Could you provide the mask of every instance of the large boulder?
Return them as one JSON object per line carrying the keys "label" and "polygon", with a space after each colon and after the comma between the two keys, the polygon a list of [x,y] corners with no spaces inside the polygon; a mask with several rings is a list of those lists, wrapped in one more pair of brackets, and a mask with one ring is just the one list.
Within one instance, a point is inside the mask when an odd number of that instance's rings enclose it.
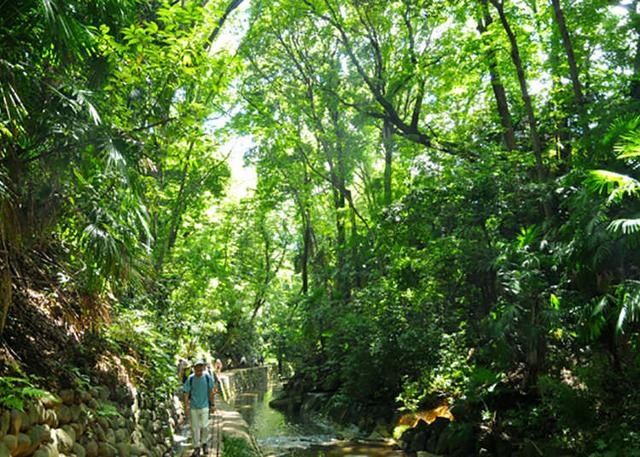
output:
{"label": "large boulder", "polygon": [[451,432],[451,428],[449,427],[443,430],[438,437],[436,444],[435,451],[436,454],[448,454],[452,439]]}
{"label": "large boulder", "polygon": [[417,425],[413,428],[406,431],[403,435],[403,439],[408,443],[407,450],[410,452],[414,452],[421,451],[426,449],[427,441],[429,440],[432,430],[429,424],[422,420],[420,420]]}
{"label": "large boulder", "polygon": [[427,439],[425,450],[430,452],[437,453],[438,446],[440,438],[445,429],[450,425],[450,420],[442,417],[437,417],[435,421],[431,423],[429,427],[430,433],[428,440]]}
{"label": "large boulder", "polygon": [[446,418],[442,417],[437,417],[434,422],[430,423],[430,427],[431,431],[437,435],[438,435],[449,426],[450,422],[450,420]]}

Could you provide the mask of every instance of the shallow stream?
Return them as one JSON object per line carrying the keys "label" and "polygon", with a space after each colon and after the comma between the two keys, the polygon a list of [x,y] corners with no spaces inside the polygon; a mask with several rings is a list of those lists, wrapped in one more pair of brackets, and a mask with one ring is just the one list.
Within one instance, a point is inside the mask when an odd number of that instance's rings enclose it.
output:
{"label": "shallow stream", "polygon": [[266,392],[254,393],[246,393],[238,396],[232,404],[243,416],[249,425],[265,457],[405,457],[406,454],[384,443],[370,442],[357,442],[340,439],[340,435],[327,424],[319,420],[312,420],[290,416],[269,407],[268,403],[273,397],[274,388],[269,388]]}

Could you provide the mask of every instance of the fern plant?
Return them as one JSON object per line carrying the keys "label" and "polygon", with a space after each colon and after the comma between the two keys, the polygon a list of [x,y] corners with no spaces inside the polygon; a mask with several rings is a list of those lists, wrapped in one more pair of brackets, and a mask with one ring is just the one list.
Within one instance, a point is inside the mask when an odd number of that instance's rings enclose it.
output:
{"label": "fern plant", "polygon": [[24,405],[27,400],[37,398],[42,398],[53,395],[49,392],[35,387],[29,379],[24,378],[5,376],[7,377],[0,377],[0,408],[24,410]]}
{"label": "fern plant", "polygon": [[[592,317],[596,323],[604,314],[607,308],[615,307],[617,316],[616,329],[619,333],[623,332],[625,326],[640,319],[640,281],[627,279],[623,281],[615,287],[614,291],[598,300],[593,309]],[[586,181],[587,188],[592,191],[607,194],[606,206],[620,205],[626,197],[637,198],[640,194],[640,181],[629,174],[615,172],[608,170],[593,170],[589,175]],[[640,116],[623,123],[614,125],[614,132],[610,132],[607,139],[619,138],[614,148],[620,160],[625,160],[631,171],[636,170],[639,164],[637,159],[640,155]],[[632,236],[640,231],[640,217],[622,217],[614,219],[608,224],[608,229],[625,237]]]}

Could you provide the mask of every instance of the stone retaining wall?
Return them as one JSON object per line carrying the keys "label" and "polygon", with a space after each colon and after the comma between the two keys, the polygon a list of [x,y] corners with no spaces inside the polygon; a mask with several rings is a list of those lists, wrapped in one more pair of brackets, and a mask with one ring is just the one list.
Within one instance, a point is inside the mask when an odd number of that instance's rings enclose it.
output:
{"label": "stone retaining wall", "polygon": [[[220,376],[224,398],[228,401],[232,401],[236,396],[244,392],[265,390],[275,375],[276,371],[273,366],[262,366],[250,368],[234,370],[222,373]],[[222,432],[224,436],[229,436],[238,438],[243,440],[248,444],[249,448],[253,449],[256,455],[261,456],[262,454],[257,444],[255,439],[251,434],[249,427],[240,414],[227,404],[225,400],[218,402],[218,414],[221,419]]]}
{"label": "stone retaining wall", "polygon": [[172,434],[175,427],[175,409],[171,401],[157,402],[133,390],[130,394],[130,406],[124,408],[111,401],[111,391],[105,387],[94,387],[85,389],[63,390],[55,397],[30,401],[25,406],[24,411],[0,409],[0,457],[138,457],[171,457]]}
{"label": "stone retaining wall", "polygon": [[272,365],[265,365],[264,366],[233,370],[222,372],[219,377],[222,385],[223,397],[227,400],[233,400],[238,394],[249,391],[258,391],[265,390],[267,385],[272,381],[276,371]]}
{"label": "stone retaining wall", "polygon": [[[105,386],[71,389],[62,391],[52,398],[33,400],[25,405],[24,411],[0,409],[0,457],[172,457],[173,436],[177,426],[184,418],[180,399],[176,396],[165,401],[155,400],[133,388],[128,392],[129,406],[122,408],[123,400],[114,402],[114,393]],[[271,380],[274,371],[270,365],[224,372],[220,375],[225,399],[233,399],[238,393],[263,389]]]}

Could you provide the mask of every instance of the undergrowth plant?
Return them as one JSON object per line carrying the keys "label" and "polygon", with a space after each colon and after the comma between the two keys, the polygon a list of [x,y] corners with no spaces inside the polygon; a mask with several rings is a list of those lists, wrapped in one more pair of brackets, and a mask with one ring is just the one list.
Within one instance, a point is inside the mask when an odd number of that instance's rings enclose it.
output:
{"label": "undergrowth plant", "polygon": [[258,457],[258,455],[252,447],[244,440],[240,438],[234,437],[226,436],[223,438],[224,452],[225,457]]}
{"label": "undergrowth plant", "polygon": [[30,379],[17,377],[0,377],[0,408],[12,409],[16,409],[23,412],[25,404],[28,400],[48,397],[53,395],[51,393],[35,386]]}

